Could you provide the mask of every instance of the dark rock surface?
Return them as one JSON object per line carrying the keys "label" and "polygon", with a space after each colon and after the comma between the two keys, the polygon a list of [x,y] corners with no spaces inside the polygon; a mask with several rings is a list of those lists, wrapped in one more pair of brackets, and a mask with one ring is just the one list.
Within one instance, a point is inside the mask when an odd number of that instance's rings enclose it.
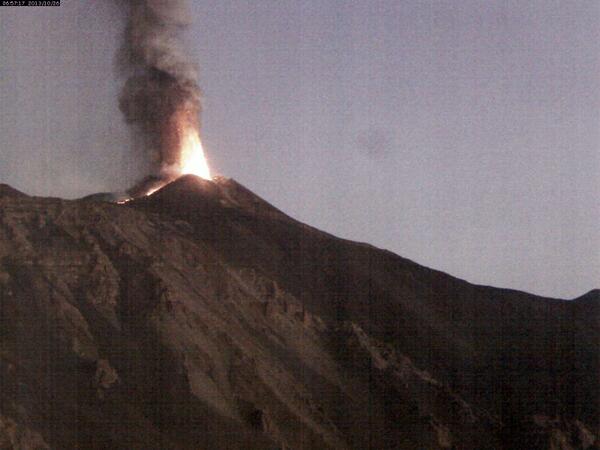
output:
{"label": "dark rock surface", "polygon": [[146,198],[118,205],[96,197],[73,201],[31,197],[0,184],[0,448],[247,449],[397,448],[402,449],[599,449],[600,419],[600,291],[593,291],[573,301],[543,298],[516,291],[473,285],[371,246],[339,239],[293,220],[234,181],[222,178],[211,182],[187,175]]}

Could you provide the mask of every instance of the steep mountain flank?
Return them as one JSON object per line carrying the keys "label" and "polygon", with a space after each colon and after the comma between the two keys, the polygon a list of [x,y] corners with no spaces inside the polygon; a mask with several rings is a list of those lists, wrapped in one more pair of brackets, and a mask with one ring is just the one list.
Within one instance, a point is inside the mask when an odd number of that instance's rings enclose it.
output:
{"label": "steep mountain flank", "polygon": [[293,220],[231,179],[218,179],[213,182],[187,175],[148,197],[121,204],[104,202],[102,195],[74,201],[27,196],[7,186],[0,188],[0,448],[199,448],[316,449],[329,448],[384,449],[598,448],[600,429],[600,300],[597,290],[572,301],[542,298],[521,292],[473,285],[371,246],[339,239]]}

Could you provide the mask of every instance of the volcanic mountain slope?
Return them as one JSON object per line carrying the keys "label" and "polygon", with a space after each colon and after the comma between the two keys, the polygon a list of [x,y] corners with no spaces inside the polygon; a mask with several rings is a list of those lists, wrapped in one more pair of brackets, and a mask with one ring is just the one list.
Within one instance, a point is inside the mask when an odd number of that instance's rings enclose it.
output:
{"label": "volcanic mountain slope", "polygon": [[293,220],[234,181],[220,178],[213,182],[186,175],[150,196],[121,205],[89,199],[75,201],[30,197],[2,184],[0,193],[0,448],[247,449],[387,449],[541,449],[600,448],[600,291],[594,291],[572,301],[543,298],[515,291],[473,285],[368,245],[341,240]]}

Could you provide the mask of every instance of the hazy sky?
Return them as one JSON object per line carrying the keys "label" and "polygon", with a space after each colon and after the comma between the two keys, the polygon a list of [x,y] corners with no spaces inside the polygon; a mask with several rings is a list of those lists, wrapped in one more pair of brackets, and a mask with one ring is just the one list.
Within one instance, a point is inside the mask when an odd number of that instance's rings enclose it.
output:
{"label": "hazy sky", "polygon": [[[574,297],[600,285],[600,1],[513,1],[285,0],[271,1],[205,0],[192,2],[195,23],[187,36],[190,50],[199,63],[204,94],[203,137],[213,171],[234,178],[292,216],[341,237],[365,241],[472,282],[520,289],[549,296]],[[128,133],[116,105],[120,84],[113,64],[123,22],[111,1],[64,0],[59,8],[0,8],[0,180],[31,194],[71,197],[124,188],[138,176],[136,158],[129,150]]]}

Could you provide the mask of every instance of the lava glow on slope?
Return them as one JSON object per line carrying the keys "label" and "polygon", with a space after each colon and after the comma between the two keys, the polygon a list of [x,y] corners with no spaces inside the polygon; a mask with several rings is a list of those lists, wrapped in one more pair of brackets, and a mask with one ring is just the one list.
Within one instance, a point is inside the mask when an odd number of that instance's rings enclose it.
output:
{"label": "lava glow on slope", "polygon": [[198,131],[192,126],[185,128],[182,134],[180,134],[179,161],[173,165],[163,167],[163,177],[160,181],[149,186],[143,195],[148,196],[152,194],[170,182],[184,175],[195,175],[207,180],[212,179]]}
{"label": "lava glow on slope", "polygon": [[166,185],[184,175],[194,175],[207,180],[212,180],[210,170],[204,152],[200,137],[197,111],[193,108],[182,107],[160,124],[160,139],[157,143],[159,148],[156,153],[155,172],[148,175],[127,191],[131,198],[137,198],[151,195]]}

